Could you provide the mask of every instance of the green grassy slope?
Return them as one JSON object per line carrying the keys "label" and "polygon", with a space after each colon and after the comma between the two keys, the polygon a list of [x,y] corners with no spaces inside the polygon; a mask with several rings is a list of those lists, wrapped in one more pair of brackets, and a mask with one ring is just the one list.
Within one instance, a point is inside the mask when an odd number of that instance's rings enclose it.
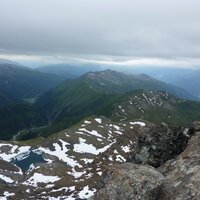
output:
{"label": "green grassy slope", "polygon": [[[49,93],[38,101],[38,106],[49,119],[53,123],[49,127],[40,132],[45,135],[62,130],[72,125],[87,116],[94,115],[103,115],[108,117],[115,121],[129,120],[134,119],[144,119],[158,123],[164,122],[172,124],[185,124],[200,119],[200,103],[187,100],[181,100],[164,92],[149,92],[142,90],[133,91],[122,94],[115,94],[99,92],[91,86],[91,82],[86,79],[82,79],[82,81],[78,82],[74,80],[66,82],[54,90],[49,91]],[[120,111],[119,106],[123,106],[124,113]],[[156,103],[152,104],[153,99]],[[132,104],[129,103],[132,99]],[[68,90],[65,90],[67,86]],[[140,100],[135,99],[136,97]]]}

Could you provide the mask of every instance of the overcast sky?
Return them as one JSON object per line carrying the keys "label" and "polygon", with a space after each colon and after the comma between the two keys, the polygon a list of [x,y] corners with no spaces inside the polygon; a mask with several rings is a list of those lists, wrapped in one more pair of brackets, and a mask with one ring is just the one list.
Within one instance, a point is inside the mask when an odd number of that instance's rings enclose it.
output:
{"label": "overcast sky", "polygon": [[118,64],[120,63],[134,65],[140,64],[182,66],[200,66],[200,0],[0,0],[0,57],[23,61],[54,62],[62,62],[69,60]]}

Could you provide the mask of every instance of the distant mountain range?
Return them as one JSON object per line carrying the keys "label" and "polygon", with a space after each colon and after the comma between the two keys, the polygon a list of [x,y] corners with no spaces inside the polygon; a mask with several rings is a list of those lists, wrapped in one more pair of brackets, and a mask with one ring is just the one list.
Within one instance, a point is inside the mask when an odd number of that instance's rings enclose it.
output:
{"label": "distant mountain range", "polygon": [[[155,79],[145,74],[133,75],[123,73],[111,70],[88,72],[82,75],[83,71],[77,71],[75,77],[66,80],[66,76],[57,75],[53,73],[49,73],[39,72],[13,62],[0,61],[0,139],[9,139],[13,137],[20,139],[26,139],[41,136],[47,136],[53,133],[64,129],[73,125],[86,117],[93,115],[104,115],[116,121],[123,121],[129,119],[146,119],[158,123],[164,121],[168,123],[186,123],[200,118],[200,103],[191,100],[196,98],[185,90]],[[87,71],[91,66],[83,69]],[[71,72],[75,69],[70,68]]]}
{"label": "distant mountain range", "polygon": [[183,88],[187,89],[187,91],[189,91],[200,99],[200,70],[195,70],[193,71],[192,71],[186,75],[185,75],[180,78],[178,78],[173,81],[170,81],[174,84]]}
{"label": "distant mountain range", "polygon": [[200,100],[200,86],[199,88],[200,82],[200,69],[187,68],[187,69],[182,68],[170,67],[135,67],[131,68],[126,68],[126,70],[123,70],[129,73],[144,73],[150,75],[150,76],[156,78],[154,79],[160,80],[164,82],[172,84],[179,87],[183,88],[195,96],[197,96]]}
{"label": "distant mountain range", "polygon": [[99,71],[107,69],[107,68],[110,69],[125,73],[132,74],[146,74],[158,80],[171,84],[175,86],[180,87],[186,90],[194,96],[200,98],[200,88],[198,87],[200,83],[200,69],[170,67],[166,67],[138,66],[125,66],[99,65],[100,64],[76,65],[78,64],[73,65],[62,63],[64,64],[56,64],[44,66],[37,68],[38,71],[64,76],[68,79],[76,78],[84,74],[85,73],[92,71]]}
{"label": "distant mountain range", "polygon": [[49,89],[53,87],[54,87],[60,83],[65,80],[65,78],[60,76],[49,74],[42,73],[31,69],[16,63],[9,62],[3,61],[1,59],[0,66],[0,91],[4,92],[11,96],[15,98],[31,98],[40,95]]}

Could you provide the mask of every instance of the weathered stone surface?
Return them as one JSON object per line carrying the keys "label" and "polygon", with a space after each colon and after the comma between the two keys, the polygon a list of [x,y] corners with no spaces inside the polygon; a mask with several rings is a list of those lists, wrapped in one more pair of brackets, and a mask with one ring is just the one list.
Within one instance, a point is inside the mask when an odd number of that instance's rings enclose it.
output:
{"label": "weathered stone surface", "polygon": [[180,154],[177,158],[178,159],[171,160],[167,162],[162,166],[158,169],[165,177],[165,179],[162,186],[158,196],[156,200],[191,200],[191,199],[195,200],[199,200],[200,198],[200,132],[196,132],[194,136],[192,137],[188,143],[187,147],[184,152]]}
{"label": "weathered stone surface", "polygon": [[158,191],[163,181],[163,176],[151,166],[146,166],[138,165],[130,163],[126,163],[124,164],[119,164],[112,166],[107,175],[104,179],[104,188],[100,189],[92,199],[95,200],[130,200],[128,199],[137,200],[154,200],[156,197]]}
{"label": "weathered stone surface", "polygon": [[145,164],[150,165],[155,167],[159,167],[167,161],[173,159],[182,152],[183,152],[187,145],[188,141],[195,131],[195,125],[192,125],[188,127],[168,126],[160,125],[162,126],[156,125],[152,125],[150,126],[142,127],[136,131],[138,138],[134,141],[138,143],[134,151],[132,151],[130,162],[136,163],[139,164]]}

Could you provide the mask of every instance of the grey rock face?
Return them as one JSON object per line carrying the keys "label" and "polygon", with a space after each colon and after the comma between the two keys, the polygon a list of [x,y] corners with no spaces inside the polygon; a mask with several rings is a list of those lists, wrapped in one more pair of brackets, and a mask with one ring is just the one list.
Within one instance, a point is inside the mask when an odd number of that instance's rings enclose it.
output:
{"label": "grey rock face", "polygon": [[127,163],[123,164],[118,164],[113,166],[108,173],[104,180],[104,184],[105,184],[104,188],[100,189],[92,199],[95,200],[120,200],[124,199],[129,200],[140,200],[138,199],[145,200],[152,200],[156,199],[157,193],[163,181],[164,177],[157,171],[152,167],[133,164],[131,163]]}
{"label": "grey rock face", "polygon": [[188,127],[167,126],[167,127],[162,125],[162,126],[155,125],[153,126],[145,127],[141,127],[138,131],[137,146],[131,155],[130,163],[131,162],[139,164],[143,164],[150,165],[154,167],[159,167],[167,161],[173,159],[182,152],[184,151],[191,136],[195,133],[197,126],[195,125]]}
{"label": "grey rock face", "polygon": [[190,140],[185,151],[178,156],[177,159],[171,160],[167,162],[159,168],[159,170],[165,177],[165,179],[162,186],[158,196],[157,199],[160,200],[199,200],[200,198],[200,132],[196,132],[196,133]]}

